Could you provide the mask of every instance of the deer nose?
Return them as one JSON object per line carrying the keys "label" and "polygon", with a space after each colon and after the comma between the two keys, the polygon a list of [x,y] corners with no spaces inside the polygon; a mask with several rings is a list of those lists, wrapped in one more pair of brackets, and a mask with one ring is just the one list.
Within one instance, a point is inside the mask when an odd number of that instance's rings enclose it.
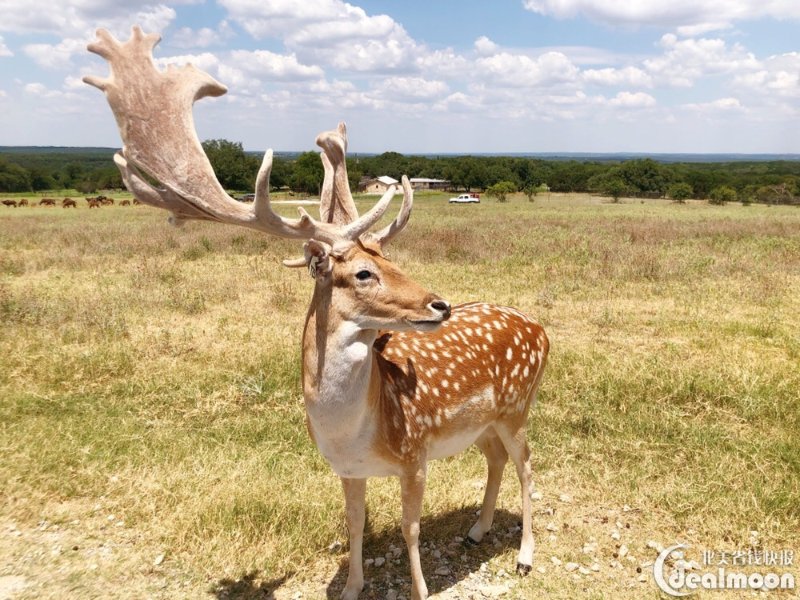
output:
{"label": "deer nose", "polygon": [[428,306],[432,311],[440,313],[442,317],[442,320],[446,320],[450,318],[451,312],[451,308],[450,304],[446,300],[439,299],[430,303]]}

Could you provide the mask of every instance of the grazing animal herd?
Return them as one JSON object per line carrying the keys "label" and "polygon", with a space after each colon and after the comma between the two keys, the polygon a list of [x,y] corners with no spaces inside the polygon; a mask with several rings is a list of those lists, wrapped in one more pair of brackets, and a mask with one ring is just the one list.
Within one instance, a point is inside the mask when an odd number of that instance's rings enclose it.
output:
{"label": "grazing animal herd", "polygon": [[[33,205],[54,207],[59,203],[55,198],[41,198],[38,203],[34,201],[31,205],[28,199],[23,198],[18,200],[7,198],[0,201],[0,203],[8,207],[21,207]],[[93,197],[84,197],[89,208],[98,208],[102,206],[108,206],[116,204],[114,199],[103,195]],[[63,208],[77,208],[78,202],[75,198],[64,197],[60,203]],[[119,206],[128,206],[142,204],[135,198],[132,200],[123,200],[119,202]]]}

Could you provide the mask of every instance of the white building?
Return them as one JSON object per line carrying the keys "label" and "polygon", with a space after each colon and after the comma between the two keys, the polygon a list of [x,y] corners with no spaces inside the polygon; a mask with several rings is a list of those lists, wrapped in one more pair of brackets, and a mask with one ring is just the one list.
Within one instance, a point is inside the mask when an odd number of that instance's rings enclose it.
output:
{"label": "white building", "polygon": [[379,177],[365,180],[359,183],[360,191],[370,194],[383,194],[393,185],[397,185],[400,183],[393,178],[386,176],[381,176]]}

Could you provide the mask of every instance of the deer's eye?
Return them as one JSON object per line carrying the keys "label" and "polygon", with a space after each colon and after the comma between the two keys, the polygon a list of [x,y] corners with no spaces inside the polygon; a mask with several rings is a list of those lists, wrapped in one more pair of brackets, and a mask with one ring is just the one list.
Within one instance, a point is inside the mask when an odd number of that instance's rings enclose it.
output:
{"label": "deer's eye", "polygon": [[371,272],[367,270],[360,270],[362,271],[357,272],[355,276],[359,281],[364,281],[368,279],[372,276]]}

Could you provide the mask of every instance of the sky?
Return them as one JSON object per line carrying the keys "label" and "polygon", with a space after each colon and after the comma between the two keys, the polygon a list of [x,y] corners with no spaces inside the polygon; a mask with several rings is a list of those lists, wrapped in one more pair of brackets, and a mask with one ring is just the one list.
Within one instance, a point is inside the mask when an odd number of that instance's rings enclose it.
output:
{"label": "sky", "polygon": [[108,63],[85,49],[99,26],[126,40],[134,23],[163,37],[154,54],[157,65],[193,63],[227,86],[227,95],[197,101],[193,114],[200,139],[222,138],[242,143],[246,150],[303,151],[313,149],[316,135],[343,120],[348,125],[349,152],[455,153],[582,152],[701,153],[800,153],[800,0],[357,0],[353,4],[337,0],[65,0],[0,0],[0,145],[93,146],[118,147],[121,141],[103,94],[80,80],[85,75],[108,75]]}

